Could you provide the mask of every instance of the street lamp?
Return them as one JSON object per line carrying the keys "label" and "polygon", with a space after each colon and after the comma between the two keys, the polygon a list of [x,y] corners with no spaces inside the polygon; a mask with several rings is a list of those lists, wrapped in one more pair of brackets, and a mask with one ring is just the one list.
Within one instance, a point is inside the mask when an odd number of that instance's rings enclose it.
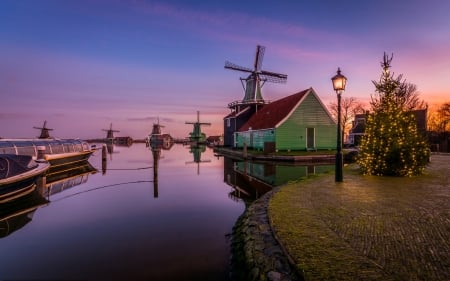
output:
{"label": "street lamp", "polygon": [[338,104],[338,113],[337,136],[337,149],[335,167],[335,182],[343,182],[343,166],[342,143],[342,138],[341,115],[341,94],[345,89],[347,78],[341,74],[340,68],[338,68],[336,75],[331,78],[333,84],[333,88],[337,94]]}

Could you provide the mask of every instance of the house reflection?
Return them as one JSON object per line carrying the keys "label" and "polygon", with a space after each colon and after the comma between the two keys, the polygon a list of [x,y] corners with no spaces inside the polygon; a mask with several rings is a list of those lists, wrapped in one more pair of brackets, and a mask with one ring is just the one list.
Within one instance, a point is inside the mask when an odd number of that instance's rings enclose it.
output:
{"label": "house reflection", "polygon": [[275,187],[291,182],[299,181],[306,178],[311,175],[333,171],[335,165],[322,165],[310,166],[289,164],[285,163],[241,161],[226,157],[224,157],[224,182],[233,188],[233,191],[229,193],[229,197],[236,201],[241,200],[248,203],[257,199]]}
{"label": "house reflection", "polygon": [[194,143],[189,146],[190,151],[189,152],[193,154],[193,161],[187,161],[186,164],[191,164],[196,163],[197,165],[197,175],[201,174],[200,173],[200,163],[208,163],[212,161],[210,160],[202,160],[201,157],[202,153],[204,153],[206,149],[206,145],[197,143]]}

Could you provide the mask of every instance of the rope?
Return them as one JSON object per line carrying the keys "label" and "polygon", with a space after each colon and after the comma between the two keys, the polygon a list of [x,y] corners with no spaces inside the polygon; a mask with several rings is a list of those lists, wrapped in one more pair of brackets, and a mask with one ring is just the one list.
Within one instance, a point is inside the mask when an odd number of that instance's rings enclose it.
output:
{"label": "rope", "polygon": [[151,165],[150,167],[146,167],[134,168],[124,168],[110,169],[108,168],[106,169],[107,171],[112,170],[140,170],[153,168]]}
{"label": "rope", "polygon": [[92,188],[87,190],[82,191],[69,195],[66,196],[53,201],[50,202],[55,202],[78,195],[89,192],[106,188],[111,187],[129,184],[144,183],[149,183],[154,181],[142,180],[144,181],[137,181],[120,183],[108,185],[97,187]]}

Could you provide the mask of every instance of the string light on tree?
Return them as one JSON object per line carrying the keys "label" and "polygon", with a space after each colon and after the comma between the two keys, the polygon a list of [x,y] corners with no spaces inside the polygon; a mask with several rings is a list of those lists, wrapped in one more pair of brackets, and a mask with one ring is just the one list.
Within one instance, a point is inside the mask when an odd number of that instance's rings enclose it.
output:
{"label": "string light on tree", "polygon": [[373,175],[409,176],[418,175],[422,173],[429,159],[429,149],[423,135],[418,132],[415,116],[406,110],[405,101],[402,95],[407,83],[401,80],[401,75],[395,78],[393,73],[390,70],[392,59],[385,54],[381,64],[383,71],[379,82],[373,81],[376,89],[376,95],[372,97],[371,105],[372,109],[372,113],[368,116],[365,134],[362,138],[358,160],[361,170],[364,174]]}

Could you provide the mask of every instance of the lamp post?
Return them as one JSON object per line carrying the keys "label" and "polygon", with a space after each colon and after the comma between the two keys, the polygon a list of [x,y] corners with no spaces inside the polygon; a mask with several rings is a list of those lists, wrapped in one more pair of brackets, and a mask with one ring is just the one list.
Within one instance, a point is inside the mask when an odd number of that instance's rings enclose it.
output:
{"label": "lamp post", "polygon": [[335,167],[335,182],[343,182],[343,166],[342,143],[342,137],[341,114],[341,95],[345,88],[347,79],[341,72],[339,67],[336,75],[331,78],[333,84],[333,88],[337,95],[338,103],[338,110],[337,139],[337,149]]}

